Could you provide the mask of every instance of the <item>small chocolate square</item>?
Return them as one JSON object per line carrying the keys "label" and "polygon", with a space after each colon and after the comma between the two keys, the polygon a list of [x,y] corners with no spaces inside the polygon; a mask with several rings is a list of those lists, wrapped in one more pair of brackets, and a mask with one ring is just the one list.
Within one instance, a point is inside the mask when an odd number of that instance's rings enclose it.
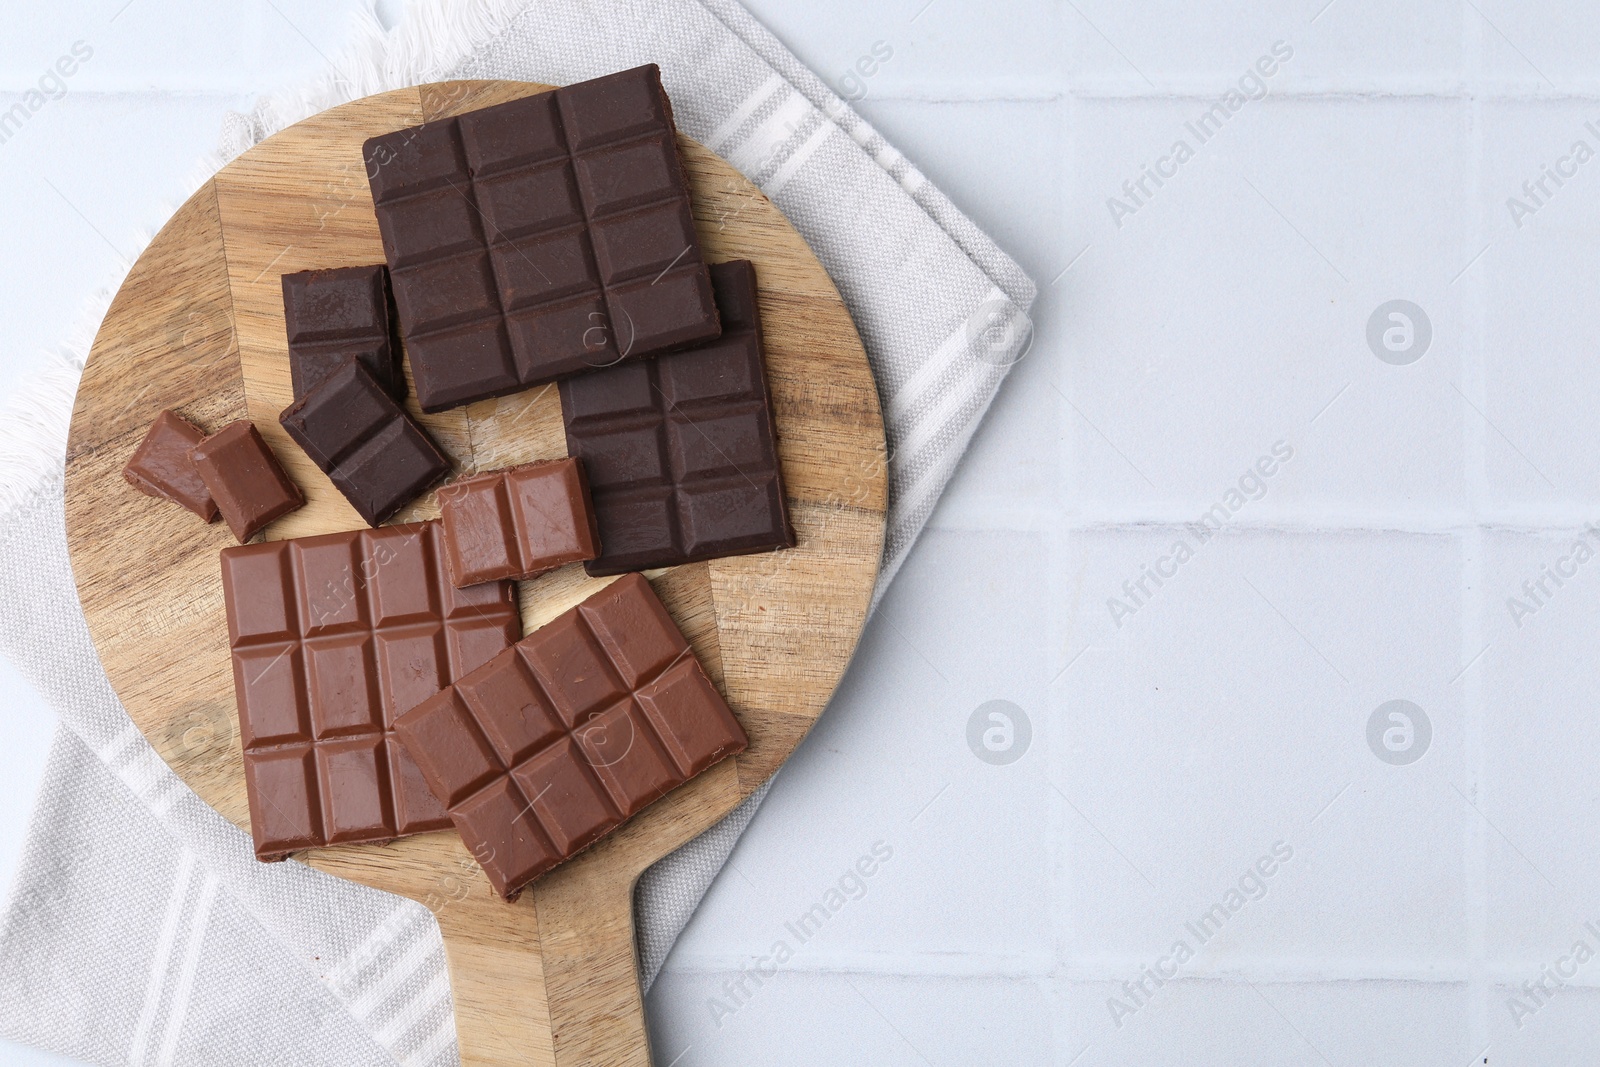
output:
{"label": "small chocolate square", "polygon": [[303,493],[290,479],[253,423],[248,420],[240,420],[228,425],[195,445],[191,454],[197,471],[215,501],[222,516],[240,543],[246,543],[272,521],[304,505]]}
{"label": "small chocolate square", "polygon": [[123,476],[131,485],[150,496],[171,501],[191,511],[209,523],[218,517],[218,508],[193,462],[192,447],[204,438],[203,432],[171,410],[163,412],[154,420],[141,444],[123,470]]}

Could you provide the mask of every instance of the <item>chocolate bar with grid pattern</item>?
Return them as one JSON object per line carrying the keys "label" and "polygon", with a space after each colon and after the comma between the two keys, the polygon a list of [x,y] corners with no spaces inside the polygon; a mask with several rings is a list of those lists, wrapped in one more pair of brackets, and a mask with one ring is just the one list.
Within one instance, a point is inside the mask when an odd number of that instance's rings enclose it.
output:
{"label": "chocolate bar with grid pattern", "polygon": [[532,463],[458,480],[438,491],[448,573],[454,585],[463,586],[489,580],[533,578],[565,564],[594,558],[598,551],[599,541],[581,462],[569,459]]}
{"label": "chocolate bar with grid pattern", "polygon": [[345,357],[355,355],[391,397],[403,402],[408,392],[401,364],[401,347],[393,314],[387,268],[380,264],[304,271],[281,276],[293,397],[297,402],[340,364]]}
{"label": "chocolate bar with grid pattern", "polygon": [[394,729],[498,893],[509,901],[533,879],[587,847],[652,802],[724,758],[746,749],[748,738],[645,578],[629,573],[398,719]]}
{"label": "chocolate bar with grid pattern", "polygon": [[539,383],[715,338],[721,329],[694,222],[670,104],[653,64],[369,139],[363,150],[400,323],[420,404],[429,413],[522,389]]}
{"label": "chocolate bar with grid pattern", "polygon": [[446,812],[425,785],[415,764],[391,732],[396,718],[511,646],[521,632],[514,585],[506,581],[457,590],[445,578],[438,521],[253,544],[222,551],[221,564],[252,831],[257,857],[266,862],[312,846],[382,841],[451,825]]}
{"label": "chocolate bar with grid pattern", "polygon": [[797,541],[788,516],[764,363],[754,267],[747,261],[734,261],[709,268],[725,332],[717,341],[643,362],[620,365],[560,383],[560,395],[569,454],[583,459],[601,538],[601,555],[584,565],[590,575],[605,575],[793,546]]}

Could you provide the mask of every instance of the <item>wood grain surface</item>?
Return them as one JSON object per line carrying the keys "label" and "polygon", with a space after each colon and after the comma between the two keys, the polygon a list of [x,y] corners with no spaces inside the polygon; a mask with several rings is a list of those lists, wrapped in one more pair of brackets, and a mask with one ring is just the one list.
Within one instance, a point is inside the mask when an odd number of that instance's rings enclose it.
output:
{"label": "wood grain surface", "polygon": [[[321,870],[424,902],[436,914],[445,940],[464,1065],[636,1065],[649,1063],[633,937],[633,883],[651,863],[712,825],[774,772],[821,713],[856,646],[878,569],[885,517],[885,445],[878,398],[863,348],[835,287],[808,247],[772,204],[729,165],[692,141],[680,139],[693,186],[696,221],[709,260],[748,258],[756,263],[781,459],[799,544],[792,550],[688,565],[648,575],[752,738],[749,750],[673,792],[581,856],[536,882],[514,905],[501,902],[453,832],[424,834],[387,845],[332,847],[297,857]],[[371,135],[547,90],[524,82],[451,82],[389,92],[331,109],[279,133],[232,162],[186,202],[135,264],[103,321],[77,395],[68,449],[66,499],[68,537],[79,594],[107,674],[137,726],[189,786],[242,829],[248,820],[218,558],[231,539],[224,527],[132,490],[119,475],[153,417],[171,407],[209,431],[240,416],[252,418],[309,499],[306,507],[267,528],[268,540],[359,527],[357,514],[283,432],[276,418],[291,399],[279,275],[305,269],[383,261],[361,151]],[[466,473],[566,454],[556,388],[549,386],[427,417],[410,407]],[[524,626],[532,629],[603,586],[575,565],[520,585]],[[438,514],[431,493],[393,520],[403,522]]]}

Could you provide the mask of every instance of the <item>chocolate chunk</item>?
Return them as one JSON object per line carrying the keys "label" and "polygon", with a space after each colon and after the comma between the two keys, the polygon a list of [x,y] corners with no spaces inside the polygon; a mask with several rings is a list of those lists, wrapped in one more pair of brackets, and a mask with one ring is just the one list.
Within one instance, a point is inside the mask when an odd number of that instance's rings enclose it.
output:
{"label": "chocolate chunk", "polygon": [[370,139],[365,144],[366,163],[395,298],[420,404],[429,412],[521,390],[534,384],[716,338],[718,317],[691,212],[687,180],[678,151],[670,106],[654,64]]}
{"label": "chocolate chunk", "polygon": [[171,501],[193,512],[209,523],[218,518],[217,506],[194,464],[192,448],[205,437],[204,433],[171,410],[163,412],[154,420],[141,444],[123,470],[123,476],[131,485],[150,496]]}
{"label": "chocolate chunk", "polygon": [[281,276],[293,393],[297,401],[349,356],[356,356],[387,393],[399,402],[406,398],[407,388],[402,368],[398,326],[393,315],[387,268],[382,264],[300,272]]}
{"label": "chocolate chunk", "polygon": [[601,554],[585,566],[590,575],[604,575],[792,546],[797,542],[788,517],[764,366],[754,267],[746,260],[710,267],[724,329],[720,339],[694,349],[610,368],[561,382],[560,393],[569,453],[584,460],[601,539]]}
{"label": "chocolate chunk", "polygon": [[303,493],[290,479],[252,422],[238,419],[193,446],[191,454],[195,467],[229,527],[240,542],[245,543],[272,521],[304,505]]}
{"label": "chocolate chunk", "polygon": [[454,482],[438,492],[450,580],[459,587],[489,580],[531,578],[568,563],[592,559],[598,551],[599,542],[582,467],[576,459],[563,459],[490,472]]}
{"label": "chocolate chunk", "polygon": [[747,748],[747,736],[644,577],[629,573],[399,718],[394,732],[414,758],[434,796],[445,804],[460,835],[501,896],[510,901],[532,879],[596,841],[647,805],[720,760]]}
{"label": "chocolate chunk", "polygon": [[510,646],[521,631],[513,583],[488,583],[457,591],[445,580],[437,521],[261,543],[222,551],[221,564],[253,838],[258,859],[277,860],[298,849],[328,844],[379,841],[451,825],[391,728],[397,717]]}
{"label": "chocolate chunk", "polygon": [[370,527],[381,524],[451,471],[450,461],[421,427],[389,396],[355,356],[347,356],[335,369],[280,416],[281,425],[330,478]]}

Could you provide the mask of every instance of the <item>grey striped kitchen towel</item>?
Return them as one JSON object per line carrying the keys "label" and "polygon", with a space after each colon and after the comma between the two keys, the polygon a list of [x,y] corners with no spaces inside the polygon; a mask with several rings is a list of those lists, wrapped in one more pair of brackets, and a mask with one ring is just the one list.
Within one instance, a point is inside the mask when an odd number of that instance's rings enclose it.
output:
{"label": "grey striped kitchen towel", "polygon": [[[0,647],[62,717],[16,887],[0,925],[0,1034],[99,1064],[450,1064],[458,1062],[442,944],[432,915],[419,904],[327,877],[297,863],[259,865],[248,840],[180,783],[132,726],[99,666],[76,599],[64,541],[61,468],[70,397],[87,345],[80,341],[72,357],[38,382],[27,410],[9,416],[0,450],[0,589],[9,608],[0,619]],[[912,166],[733,0],[481,0],[421,0],[391,29],[369,14],[357,42],[320,82],[263,99],[249,115],[228,115],[218,164],[277,129],[334,103],[403,85],[452,77],[492,77],[567,83],[645,62],[660,64],[681,129],[729,159],[771,197],[816,251],[851,309],[876,371],[890,442],[890,519],[879,595],[920,531],[1008,368],[1027,348],[1035,287],[1025,274]],[[760,792],[716,828],[648,871],[638,890],[639,945],[647,985],[761,800]]]}

